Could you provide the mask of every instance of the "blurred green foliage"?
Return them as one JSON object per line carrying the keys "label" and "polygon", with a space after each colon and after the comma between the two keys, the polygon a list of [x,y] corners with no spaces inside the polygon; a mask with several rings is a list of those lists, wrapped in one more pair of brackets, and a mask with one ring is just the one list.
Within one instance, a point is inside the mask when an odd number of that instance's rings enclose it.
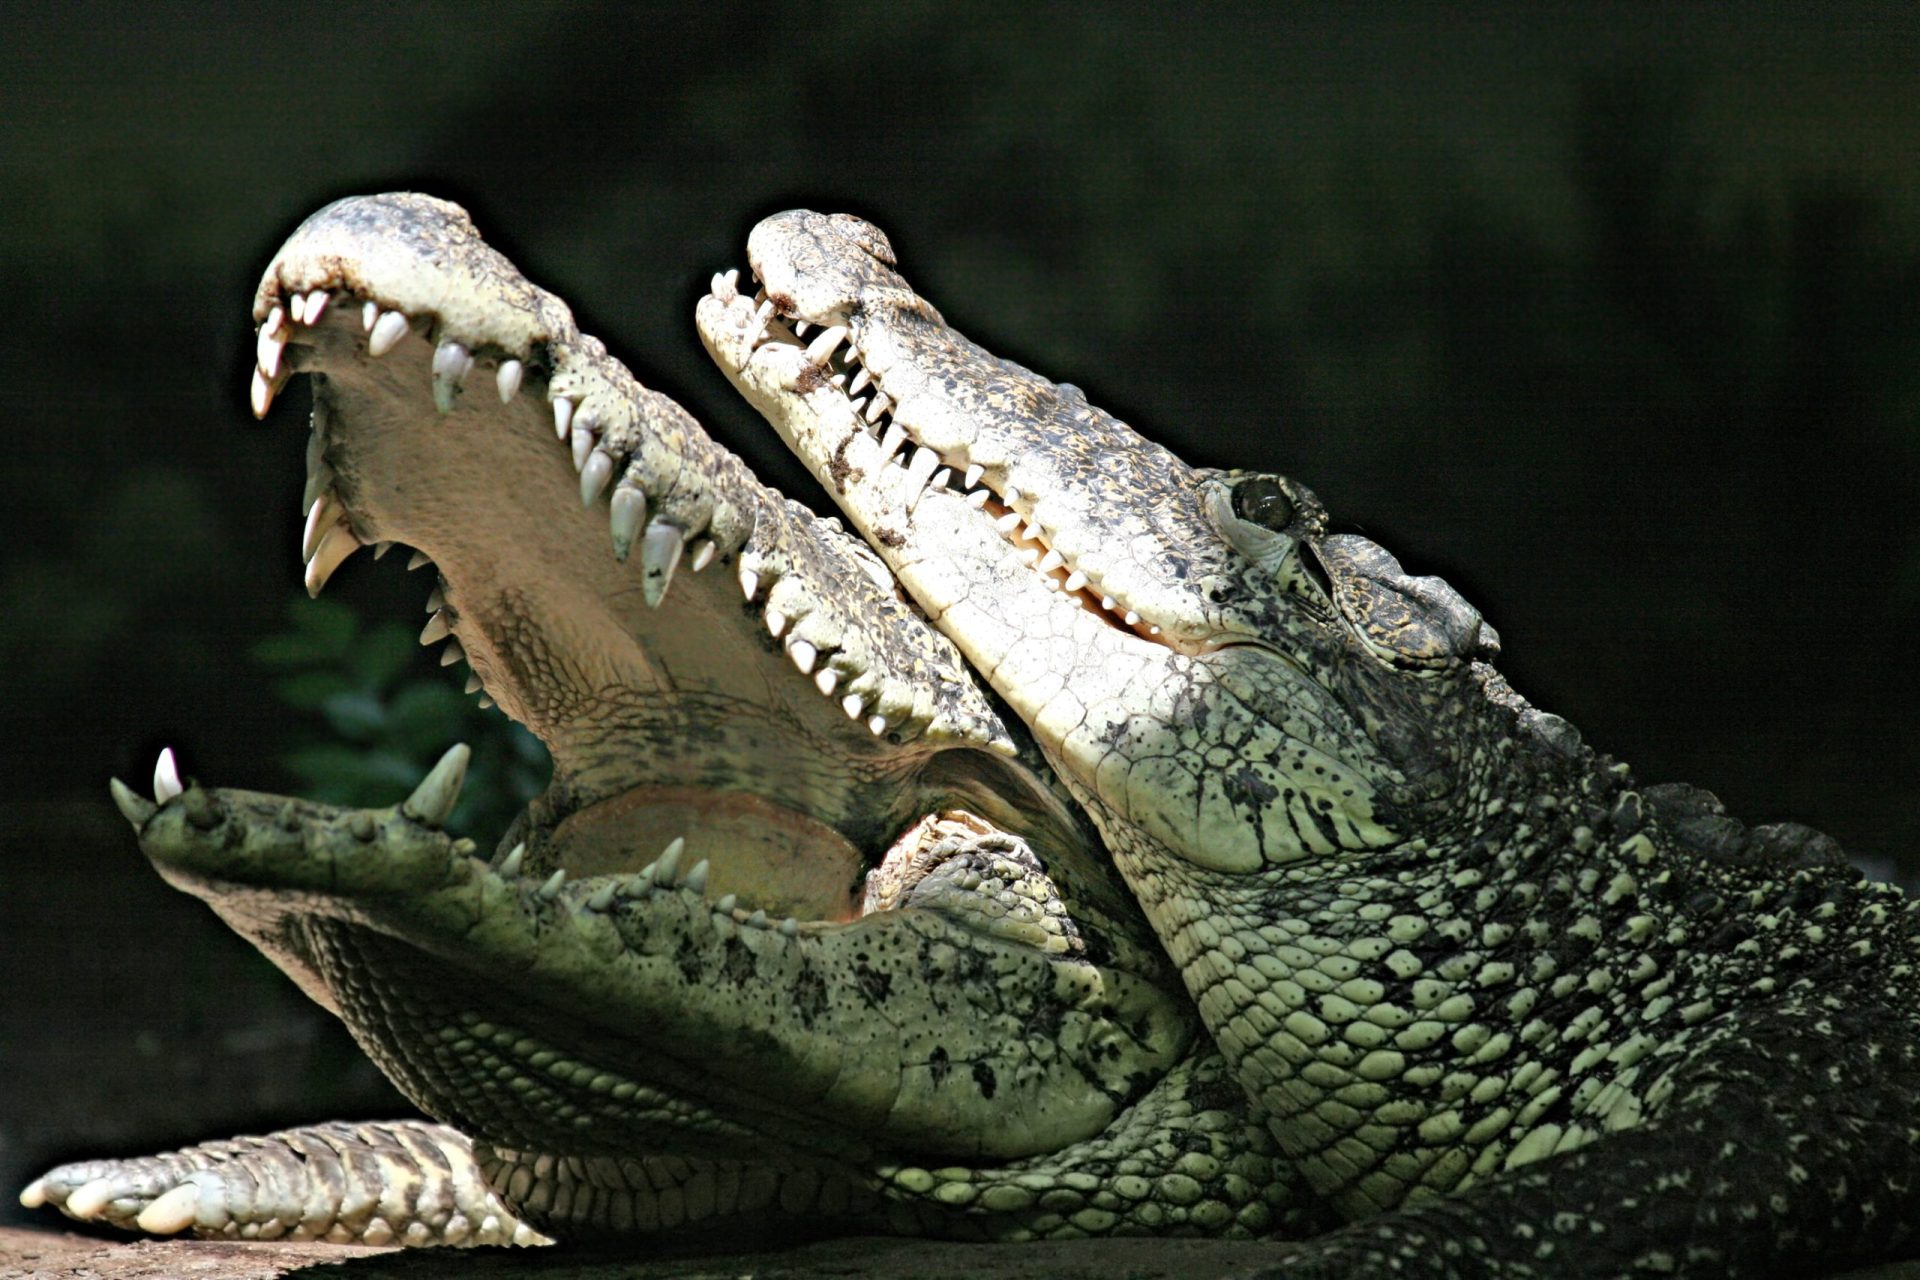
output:
{"label": "blurred green foliage", "polygon": [[408,792],[454,741],[468,742],[473,753],[461,798],[447,826],[457,832],[496,836],[545,784],[551,766],[538,738],[497,711],[483,710],[444,675],[411,671],[420,650],[413,635],[397,621],[365,623],[351,607],[336,600],[297,598],[288,606],[286,628],[261,639],[250,652],[253,661],[270,673],[275,696],[311,726],[295,734],[281,763],[301,780],[301,794],[317,801],[359,807],[386,807]]}

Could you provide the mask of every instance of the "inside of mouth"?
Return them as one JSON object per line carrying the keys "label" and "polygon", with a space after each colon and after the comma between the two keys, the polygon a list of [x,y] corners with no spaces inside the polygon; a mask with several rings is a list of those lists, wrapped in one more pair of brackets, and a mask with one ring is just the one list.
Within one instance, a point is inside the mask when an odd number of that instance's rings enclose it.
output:
{"label": "inside of mouth", "polygon": [[[1162,629],[1144,618],[1126,600],[1106,591],[1053,544],[1030,499],[964,457],[943,457],[922,444],[877,376],[866,369],[847,327],[813,325],[768,303],[764,289],[754,299],[765,321],[752,347],[779,343],[805,350],[828,384],[845,396],[851,413],[878,446],[884,465],[901,468],[907,474],[911,508],[930,490],[950,491],[980,514],[1013,549],[1018,560],[1038,576],[1047,590],[1056,592],[1115,627],[1163,644]],[[730,281],[716,280],[716,291],[729,287]]]}

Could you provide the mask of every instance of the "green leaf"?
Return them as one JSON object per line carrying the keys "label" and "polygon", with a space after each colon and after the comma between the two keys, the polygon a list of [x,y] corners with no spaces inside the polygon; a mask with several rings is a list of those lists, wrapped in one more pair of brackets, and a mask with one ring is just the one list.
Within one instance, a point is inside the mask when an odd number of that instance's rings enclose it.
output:
{"label": "green leaf", "polygon": [[387,709],[376,695],[363,689],[348,689],[325,699],[320,709],[328,724],[344,737],[357,742],[369,741],[377,736],[385,727],[387,720]]}

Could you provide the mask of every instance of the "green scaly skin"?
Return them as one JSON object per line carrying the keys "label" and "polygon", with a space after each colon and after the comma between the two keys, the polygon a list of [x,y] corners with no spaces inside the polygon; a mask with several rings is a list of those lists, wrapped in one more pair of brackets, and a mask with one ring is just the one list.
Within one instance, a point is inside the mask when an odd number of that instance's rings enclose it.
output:
{"label": "green scaly skin", "polygon": [[1250,1235],[1299,1218],[1301,1200],[1093,833],[1018,726],[1007,726],[950,642],[926,624],[860,542],[764,488],[671,400],[643,388],[548,295],[486,246],[456,206],[406,195],[342,201],[309,218],[269,266],[257,297],[259,415],[297,371],[315,392],[304,548],[313,592],[361,545],[409,544],[438,571],[423,643],[445,641],[483,693],[541,737],[554,757],[554,779],[488,855],[440,830],[461,786],[466,749],[456,747],[403,804],[368,812],[180,782],[169,754],[156,773],[156,804],[115,783],[114,797],[161,874],[207,902],[344,1022],[393,1081],[440,1124],[326,1125],[140,1160],[77,1162],[38,1179],[23,1196],[78,1217],[159,1232],[428,1244],[535,1243],[549,1237],[852,1230],[1006,1239],[1149,1231]]}
{"label": "green scaly skin", "polygon": [[1912,1254],[1920,1197],[1920,1036],[1915,913],[1897,888],[1864,882],[1829,839],[1792,823],[1748,829],[1693,787],[1643,787],[1558,718],[1531,708],[1489,666],[1499,643],[1472,608],[1440,579],[1413,576],[1367,539],[1327,533],[1320,502],[1288,477],[1191,468],[1084,399],[959,336],[900,278],[884,235],[859,219],[795,212],[768,219],[749,238],[749,262],[778,316],[763,324],[750,301],[721,289],[699,306],[701,336],[734,383],[806,462],[920,607],[1025,725],[1094,825],[1181,974],[1208,1030],[1301,1176],[1350,1225],[1275,1253],[1269,1275],[1460,1276],[1791,1275]]}

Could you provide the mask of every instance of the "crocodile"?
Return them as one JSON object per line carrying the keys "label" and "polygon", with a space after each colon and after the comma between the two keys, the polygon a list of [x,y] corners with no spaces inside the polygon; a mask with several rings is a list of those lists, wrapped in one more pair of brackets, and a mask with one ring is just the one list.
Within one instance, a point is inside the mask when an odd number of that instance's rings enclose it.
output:
{"label": "crocodile", "polygon": [[1000,1240],[1114,1233],[1259,1234],[1314,1213],[1193,1011],[1140,911],[1048,766],[861,541],[763,485],[672,400],[641,385],[547,293],[484,243],[459,207],[417,195],[336,202],[304,222],[268,266],[257,295],[253,411],[263,417],[297,374],[313,387],[301,545],[311,594],[361,548],[406,545],[434,576],[422,640],[473,671],[468,687],[541,737],[553,759],[553,780],[488,851],[443,829],[461,788],[468,748],[455,745],[410,796],[383,810],[348,809],[192,783],[163,752],[150,800],[115,780],[112,796],[163,877],[198,896],[345,1024],[396,1086],[437,1122],[333,1123],[132,1160],[78,1160],[32,1182],[22,1201],[145,1232],[425,1245],[862,1231]]}
{"label": "crocodile", "polygon": [[702,338],[729,378],[807,465],[913,598],[1022,723],[1094,825],[1182,976],[1204,1023],[1300,1177],[1348,1225],[1283,1252],[1272,1274],[1432,1275],[1801,1274],[1914,1253],[1920,1200],[1920,916],[1899,888],[1867,881],[1830,838],[1796,823],[1745,826],[1704,789],[1642,784],[1563,720],[1528,704],[1496,671],[1499,637],[1459,592],[1357,534],[1334,532],[1314,492],[1284,474],[1192,468],[1086,399],[966,340],[906,283],[884,233],[860,219],[795,211],[763,221],[749,237],[748,264],[783,325],[763,329],[751,299],[709,295],[697,313]]}
{"label": "crocodile", "polygon": [[[569,740],[540,693],[556,666],[515,661],[516,627],[632,594],[606,578],[638,539],[646,600],[613,630],[648,654],[678,636],[679,553],[738,572],[749,606],[696,614],[712,644],[670,683],[736,689],[735,662],[763,673],[745,700],[692,723],[723,741],[694,748],[651,660],[586,687],[623,705],[618,732],[556,754],[556,783],[485,863],[438,832],[458,753],[396,809],[372,816],[180,785],[165,761],[155,805],[115,788],[162,874],[201,894],[345,1019],[403,1090],[475,1140],[445,1159],[508,1232],[658,1229],[597,1191],[630,1163],[721,1216],[767,1208],[712,1189],[801,1179],[805,1214],[837,1173],[833,1216],[857,1227],[999,1237],[1186,1230],[1275,1234],[1260,1267],[1274,1275],[1795,1274],[1913,1252],[1916,1125],[1915,917],[1898,889],[1866,882],[1827,837],[1791,823],[1747,828],[1698,788],[1645,784],[1500,678],[1496,633],[1456,591],[1357,535],[1331,532],[1320,500],[1286,475],[1192,468],[1061,385],[970,344],[906,284],[884,234],[863,220],[793,211],[762,222],[747,243],[752,285],[718,274],[695,322],[722,371],[809,466],[867,547],[760,488],[671,404],[638,386],[476,240],[451,206],[392,196],[317,214],[267,272],[254,400],[263,413],[291,366],[316,370],[316,435],[382,438],[394,402],[413,406],[393,434],[412,441],[462,423],[475,364],[494,369],[503,403],[545,378],[554,422],[510,420],[516,468],[475,435],[456,458],[323,446],[310,468],[316,579],[365,540],[421,544],[442,568],[442,614],[488,696],[551,742]],[[1161,1021],[1105,1023],[1133,1053],[1092,1104],[1010,1152],[992,1147],[999,1093],[919,1098],[884,1118],[814,1102],[804,1069],[822,1049],[772,1012],[743,1065],[720,1040],[752,1020],[710,1007],[714,955],[691,956],[688,984],[668,992],[609,980],[606,962],[746,913],[686,910],[729,867],[743,897],[772,879],[800,916],[767,933],[804,945],[928,917],[1017,970],[1015,994],[1091,967]],[[82,1162],[34,1183],[27,1198],[149,1229],[295,1232],[342,1220],[340,1182],[295,1159],[312,1212],[237,1213],[229,1184],[318,1141],[309,1134],[260,1147],[207,1147],[158,1161]],[[581,575],[579,595],[507,608],[483,527],[466,557],[425,544],[453,536],[436,489],[450,484],[461,515],[513,498],[550,515],[575,485],[612,525],[615,555],[582,572],[594,531],[528,560]],[[997,1066],[1018,1036],[994,1010],[949,1007],[955,952],[926,947],[835,1029],[864,1028],[889,1069],[911,1057],[874,1025],[925,1008]],[[787,773],[819,762],[811,737],[761,738],[878,666],[941,701],[935,720],[897,719],[850,691],[824,769],[872,777],[874,788]],[[619,862],[660,815],[725,814],[701,875]],[[791,860],[865,884],[857,917],[832,921],[773,869],[763,847],[796,824],[813,835]],[[372,1132],[364,1181],[413,1185],[433,1174],[391,1128]],[[1046,934],[997,932],[1010,879]],[[445,1240],[440,1228],[383,1207],[379,1233]],[[724,1086],[674,1070],[674,1049],[723,1062]],[[1035,1078],[1033,1103],[1047,1113],[1086,1092]],[[903,904],[916,873],[958,863],[964,873]],[[645,1123],[602,1100],[629,1085],[655,1104]],[[532,454],[548,425],[570,446],[568,471]],[[414,352],[410,385],[385,384],[384,348]],[[859,955],[816,956],[847,984],[861,983]],[[792,970],[758,970],[752,988],[792,994]],[[800,605],[758,605],[769,575]],[[974,878],[983,850],[1020,870]],[[673,787],[634,787],[634,768],[671,774]],[[766,1062],[801,1068],[769,1097]],[[449,261],[478,283],[448,289]],[[527,995],[561,1016],[528,1019]]]}

